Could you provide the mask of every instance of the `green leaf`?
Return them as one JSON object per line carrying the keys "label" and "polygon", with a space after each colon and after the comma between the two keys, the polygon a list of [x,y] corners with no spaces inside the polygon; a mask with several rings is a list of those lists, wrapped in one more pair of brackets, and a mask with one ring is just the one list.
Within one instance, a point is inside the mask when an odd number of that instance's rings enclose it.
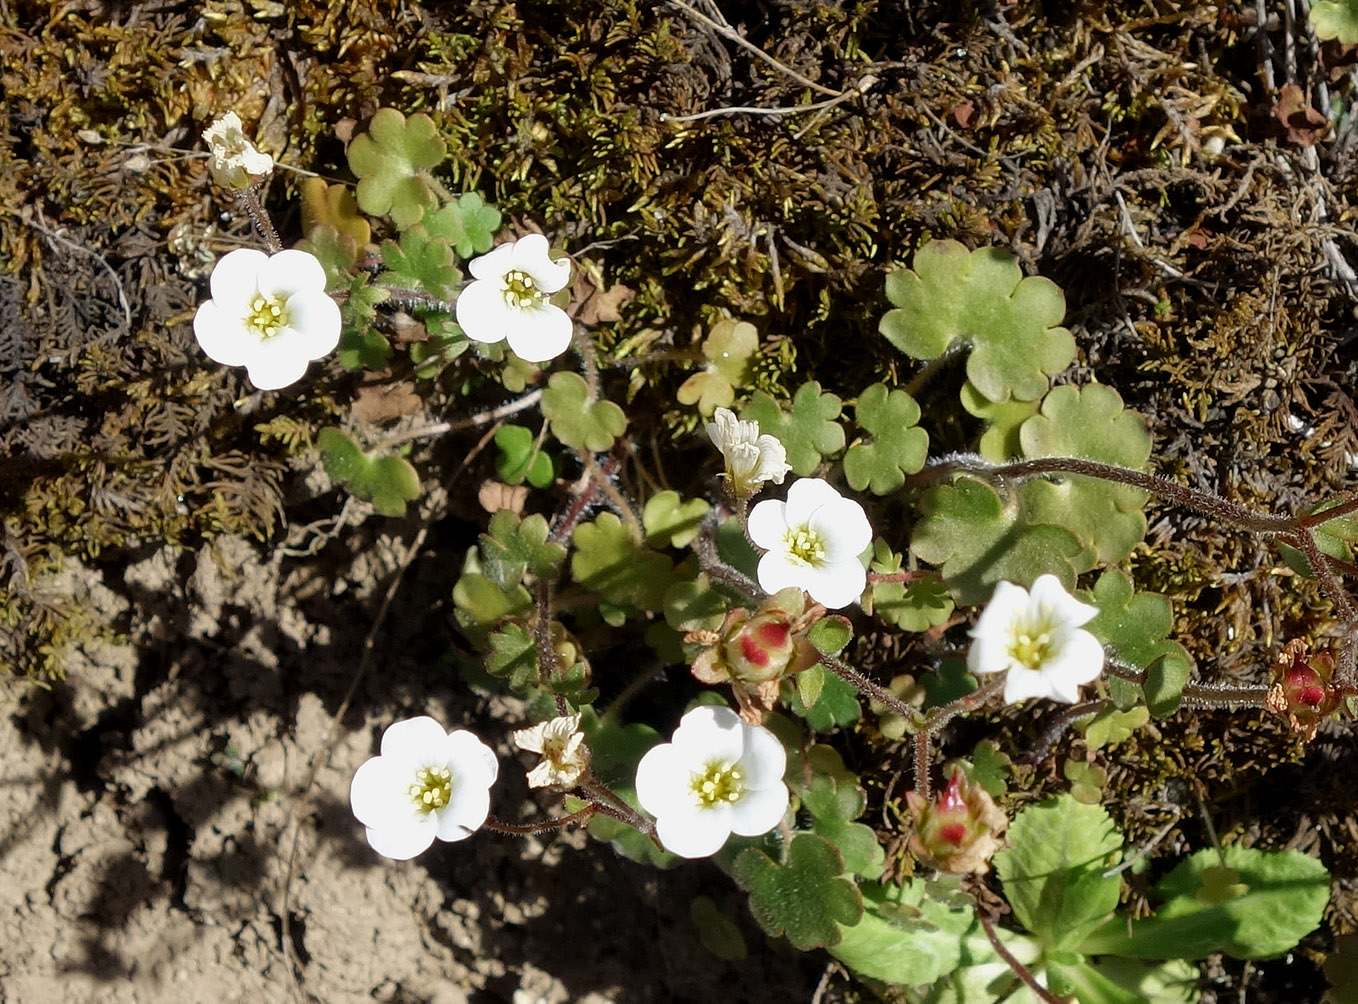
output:
{"label": "green leaf", "polygon": [[1062,767],[1063,776],[1071,783],[1070,796],[1080,803],[1090,805],[1098,805],[1102,802],[1103,788],[1107,781],[1107,771],[1099,765],[1081,760],[1071,759],[1065,761]]}
{"label": "green leaf", "polygon": [[662,609],[666,592],[675,581],[673,564],[669,558],[635,541],[626,527],[614,513],[605,512],[592,522],[579,524],[574,533],[575,552],[571,557],[571,572],[576,582],[600,595],[611,603],[658,611]]}
{"label": "green leaf", "polygon": [[810,475],[820,463],[822,458],[838,452],[845,446],[844,430],[835,420],[841,415],[841,400],[835,395],[821,392],[819,383],[813,381],[802,385],[794,396],[790,411],[783,411],[774,399],[762,391],[755,394],[739,415],[742,420],[758,422],[762,433],[774,435],[785,447],[788,463],[794,472],[802,476]]}
{"label": "green leaf", "polygon": [[[1140,416],[1123,408],[1121,397],[1110,387],[1095,384],[1080,388],[1066,386],[1054,387],[1042,402],[1041,412],[1024,423],[1019,434],[1025,458],[1052,456],[1076,457],[1142,470],[1151,452],[1151,439]],[[1061,476],[1027,481],[1019,488],[1026,523],[1052,524],[1067,528],[1083,542],[1084,550],[1074,562],[1077,572],[1085,572],[1099,564],[1113,564],[1125,558],[1145,535],[1146,521],[1142,510],[1149,495],[1141,489],[1083,476]]]}
{"label": "green leaf", "polygon": [[811,626],[806,637],[818,651],[825,655],[833,655],[844,649],[853,638],[853,630],[851,624],[843,616],[830,615],[821,619]]}
{"label": "green leaf", "polygon": [[[915,878],[902,887],[862,885],[865,911],[859,924],[842,929],[843,940],[829,949],[831,955],[862,976],[907,988],[923,987],[952,975],[947,987],[938,987],[930,997],[910,998],[959,1004],[991,1004],[999,1000],[1012,1004],[1024,998],[1003,996],[1017,980],[994,950],[964,896],[954,905],[936,883]],[[996,933],[1018,961],[1030,966],[1041,956],[1037,944],[1024,936],[997,927]]]}
{"label": "green leaf", "polygon": [[816,664],[796,674],[795,679],[797,695],[804,707],[810,710],[814,707],[823,691],[826,678],[826,672],[822,665]]}
{"label": "green leaf", "polygon": [[481,536],[480,544],[484,559],[483,569],[486,575],[506,590],[521,582],[526,571],[538,579],[555,579],[567,550],[560,544],[549,539],[550,528],[544,516],[536,513],[522,518],[507,510],[501,510],[491,517],[487,533]]}
{"label": "green leaf", "polygon": [[751,374],[751,358],[757,350],[759,341],[757,329],[751,324],[726,318],[717,322],[701,346],[702,353],[708,361],[705,369],[690,376],[678,390],[677,398],[680,403],[686,405],[698,404],[700,413],[709,418],[718,407],[728,407],[734,400],[736,387],[743,387],[749,382]]}
{"label": "green leaf", "polygon": [[854,784],[837,783],[833,777],[821,775],[814,778],[810,787],[803,797],[803,804],[814,817],[813,832],[831,842],[843,856],[845,871],[869,879],[875,879],[882,874],[885,855],[872,828],[855,821],[866,808],[866,798],[861,788]]}
{"label": "green leaf", "polygon": [[298,184],[302,217],[302,230],[311,242],[326,241],[332,238],[317,237],[319,233],[327,231],[337,237],[339,244],[349,249],[352,256],[344,266],[346,270],[354,265],[358,254],[371,241],[371,227],[367,219],[360,215],[352,192],[346,184],[329,184],[319,177],[307,177]]}
{"label": "green leaf", "polygon": [[1315,0],[1310,7],[1310,21],[1318,39],[1323,41],[1335,39],[1346,46],[1358,43],[1358,0]]}
{"label": "green leaf", "polygon": [[485,204],[478,193],[464,193],[456,202],[445,205],[425,217],[424,224],[431,235],[445,239],[450,247],[464,260],[489,251],[494,244],[494,235],[501,225],[501,215],[498,210]]}
{"label": "green leaf", "polygon": [[621,408],[610,401],[589,402],[587,383],[578,373],[560,371],[552,374],[541,400],[541,409],[545,418],[549,421],[553,435],[566,446],[588,449],[592,452],[603,452],[611,449],[616,439],[626,428],[626,418]]}
{"label": "green leaf", "polygon": [[[922,632],[946,623],[955,606],[945,584],[931,575],[909,582],[875,582],[870,585],[863,610],[905,631]],[[903,570],[903,558],[879,538],[874,543],[874,555],[869,569],[878,574],[891,575]]]}
{"label": "green leaf", "polygon": [[804,718],[808,725],[817,732],[829,732],[836,728],[851,725],[861,717],[861,708],[857,692],[851,685],[835,674],[828,672],[814,706],[809,708],[804,703],[794,687],[790,707],[795,714]]}
{"label": "green leaf", "polygon": [[[1284,954],[1318,926],[1329,898],[1330,882],[1327,870],[1319,860],[1297,851],[1273,852],[1231,845],[1219,853],[1210,847],[1188,857],[1157,885],[1155,891],[1164,902],[1152,917],[1131,922],[1130,935],[1124,918],[1115,918],[1087,937],[1077,948],[1089,954],[1114,954],[1145,958],[1200,958],[1219,951],[1241,959],[1264,959]],[[1233,870],[1234,875],[1223,874],[1222,868]]]}
{"label": "green leaf", "polygon": [[787,849],[787,864],[779,864],[754,847],[745,848],[737,857],[732,868],[735,879],[750,895],[751,912],[763,930],[771,936],[784,935],[795,948],[805,951],[839,943],[841,939],[839,924],[854,925],[862,915],[862,901],[855,884],[842,877],[843,861],[835,846],[820,837],[802,832],[795,834]]}
{"label": "green leaf", "polygon": [[1062,527],[1046,525],[1029,526],[1022,521],[1017,506],[1005,506],[994,489],[979,480],[963,477],[951,484],[935,487],[921,501],[922,518],[916,523],[910,549],[922,560],[942,566],[942,574],[955,600],[964,606],[983,603],[1000,580],[1028,587],[1042,574],[1054,574],[1068,590],[1074,584],[1076,572],[1072,562],[1084,550],[1078,538]]}
{"label": "green leaf", "polygon": [[[1358,517],[1351,515],[1335,518],[1311,529],[1318,548],[1323,554],[1351,564],[1354,560],[1353,544],[1358,541]],[[1315,574],[1305,553],[1287,544],[1279,543],[1279,548],[1287,564],[1299,574],[1314,579]],[[1308,514],[1314,514],[1333,507],[1343,501],[1345,497],[1341,496],[1325,500],[1311,509]]]}
{"label": "green leaf", "polygon": [[434,208],[437,201],[428,171],[442,162],[446,154],[446,144],[438,136],[433,120],[423,114],[406,117],[394,108],[383,108],[376,113],[370,123],[368,132],[355,137],[347,151],[350,168],[359,179],[356,194],[359,206],[370,215],[390,215],[398,229],[405,229],[421,221],[426,211]]}
{"label": "green leaf", "polygon": [[1001,751],[999,745],[990,740],[983,740],[975,746],[970,762],[962,761],[967,780],[978,785],[993,798],[999,799],[1006,793],[1007,787],[1006,779],[1011,771],[1011,759]]}
{"label": "green leaf", "polygon": [[1177,711],[1192,665],[1191,658],[1181,644],[1165,639],[1173,626],[1173,612],[1168,598],[1152,593],[1135,593],[1131,579],[1116,569],[1109,569],[1101,575],[1091,593],[1080,593],[1080,598],[1099,607],[1099,614],[1085,626],[1100,642],[1114,647],[1120,659],[1138,669],[1147,670],[1147,679],[1143,689],[1147,707],[1152,715],[1162,718]]}
{"label": "green leaf", "polygon": [[382,277],[387,284],[416,291],[423,290],[438,299],[446,301],[453,295],[454,286],[463,278],[455,265],[452,252],[447,241],[440,237],[431,236],[423,226],[416,225],[402,233],[399,243],[389,240],[382,243],[382,261],[388,272]]}
{"label": "green leaf", "polygon": [[455,615],[459,625],[472,643],[479,646],[486,638],[493,627],[503,619],[524,614],[532,608],[532,597],[522,585],[516,585],[504,590],[479,570],[469,569],[464,571],[453,589]]}
{"label": "green leaf", "polygon": [[748,952],[745,940],[737,924],[730,918],[721,912],[713,900],[705,896],[698,896],[691,901],[689,914],[691,922],[697,927],[702,944],[717,957],[727,961],[737,961],[747,958]]}
{"label": "green leaf", "polygon": [[994,864],[1016,918],[1049,949],[1075,948],[1090,931],[1112,913],[1118,903],[1120,883],[1117,876],[1103,874],[1121,858],[1122,836],[1101,806],[1083,804],[1067,795],[1020,811],[1008,829],[1010,848],[995,855]]}
{"label": "green leaf", "polygon": [[297,243],[296,247],[313,255],[321,264],[327,276],[326,289],[331,292],[347,288],[353,277],[353,269],[358,260],[361,246],[351,235],[342,233],[330,224],[318,224],[306,231],[309,237]]}
{"label": "green leaf", "polygon": [[696,498],[683,501],[677,491],[667,490],[659,493],[648,500],[643,509],[642,521],[647,543],[656,547],[685,547],[698,535],[703,520],[711,507],[705,500]]}
{"label": "green leaf", "polygon": [[342,484],[355,496],[371,501],[379,514],[390,516],[404,515],[406,503],[419,497],[420,492],[418,474],[404,458],[392,455],[376,458],[362,451],[352,439],[338,429],[323,429],[318,438],[324,468],[331,478]]}
{"label": "green leaf", "polygon": [[873,437],[850,447],[844,458],[845,478],[857,492],[866,488],[879,495],[889,494],[900,488],[906,475],[915,473],[923,467],[928,448],[928,433],[918,427],[920,408],[911,396],[900,390],[889,391],[879,382],[864,390],[859,396],[855,409],[855,421]]}
{"label": "green leaf", "polygon": [[526,627],[519,623],[510,621],[487,637],[489,652],[486,659],[486,668],[491,675],[503,678],[511,691],[520,696],[526,696],[539,684],[539,669],[534,639]]}
{"label": "green leaf", "polygon": [[699,575],[696,580],[676,582],[666,590],[663,600],[663,609],[666,621],[674,630],[682,632],[719,629],[724,621],[728,605],[724,596],[714,588],[706,573]]}
{"label": "green leaf", "polygon": [[983,248],[970,252],[958,242],[936,239],[916,251],[912,269],[892,273],[886,280],[887,295],[896,308],[883,317],[879,330],[895,347],[913,358],[927,360],[940,356],[956,344],[971,345],[966,371],[969,379],[984,396],[993,401],[1039,399],[1048,389],[1047,377],[1064,369],[1074,360],[1075,346],[1070,331],[1060,326],[1065,314],[1065,299],[1059,287],[1043,277],[1024,277],[1014,257],[999,248]]}
{"label": "green leaf", "polygon": [[1105,746],[1115,746],[1123,742],[1149,721],[1150,713],[1146,707],[1138,705],[1123,712],[1112,706],[1104,706],[1084,728],[1083,735],[1087,749],[1097,750]]}
{"label": "green leaf", "polygon": [[513,485],[522,484],[525,480],[536,488],[544,488],[553,483],[555,472],[551,457],[540,449],[536,435],[528,428],[512,424],[505,424],[496,431],[494,441],[498,449],[495,465],[496,476],[503,482]]}
{"label": "green leaf", "polygon": [[1046,968],[1051,988],[1061,987],[1057,992],[1076,999],[1082,1004],[1195,1004],[1199,997],[1198,990],[1200,975],[1198,968],[1182,960],[1175,960],[1154,966],[1132,959],[1110,957],[1094,962],[1085,961],[1072,965],[1049,960]]}
{"label": "green leaf", "polygon": [[1022,452],[1019,435],[1020,427],[1030,418],[1037,413],[1040,402],[1036,400],[1009,400],[993,402],[980,393],[971,382],[965,382],[959,392],[961,403],[967,412],[986,421],[988,425],[979,440],[978,452],[986,459],[998,463],[1021,456]]}
{"label": "green leaf", "polygon": [[[591,769],[600,781],[634,808],[638,807],[633,785],[638,762],[647,751],[660,743],[661,738],[654,728],[638,723],[620,725],[610,716],[599,717],[591,707],[580,708],[581,728],[591,752]],[[663,868],[673,867],[680,859],[662,849],[652,840],[630,825],[599,813],[591,819],[588,828],[592,836],[610,843],[617,852],[630,859]],[[586,805],[582,800],[567,798],[566,811],[576,811]]]}
{"label": "green leaf", "polygon": [[926,709],[949,704],[977,689],[979,681],[967,671],[965,660],[956,658],[945,658],[940,661],[936,668],[925,673],[920,678],[920,682],[924,687],[927,695],[925,705]]}

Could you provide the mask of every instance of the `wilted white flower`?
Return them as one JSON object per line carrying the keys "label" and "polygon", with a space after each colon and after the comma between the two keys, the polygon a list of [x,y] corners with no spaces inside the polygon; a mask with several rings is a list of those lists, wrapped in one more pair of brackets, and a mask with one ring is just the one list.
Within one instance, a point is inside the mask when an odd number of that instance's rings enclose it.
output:
{"label": "wilted white flower", "polygon": [[718,852],[732,832],[742,836],[756,836],[771,830],[783,817],[790,799],[783,777],[786,766],[786,751],[770,730],[748,724],[729,708],[701,706],[684,715],[670,742],[648,750],[637,767],[636,792],[640,805],[656,818],[657,834],[665,849],[688,859],[706,856]]}
{"label": "wilted white flower", "polygon": [[872,529],[860,504],[844,498],[824,480],[804,478],[792,483],[785,502],[766,500],[756,505],[748,516],[748,532],[753,542],[767,551],[760,560],[757,571],[759,585],[770,594],[789,587],[803,588],[815,601],[833,610],[855,602],[866,586],[866,571],[858,557],[872,541]]}
{"label": "wilted white flower", "polygon": [[252,187],[255,178],[269,174],[273,168],[273,159],[268,155],[260,152],[244,134],[240,117],[233,111],[229,111],[212,122],[202,135],[208,145],[210,153],[209,167],[216,183],[224,188],[245,189]]}
{"label": "wilted white flower", "polygon": [[385,730],[381,742],[381,754],[361,764],[351,783],[351,808],[357,820],[365,826],[368,843],[381,855],[398,860],[410,859],[428,848],[436,838],[448,842],[464,840],[484,823],[489,813],[489,788],[498,775],[498,764],[492,750],[466,729],[448,732],[432,717],[422,716],[393,723]]}
{"label": "wilted white flower", "polygon": [[563,289],[570,280],[571,266],[568,260],[553,261],[548,256],[548,240],[539,234],[530,234],[514,242],[500,245],[487,254],[470,261],[468,268],[475,280],[459,293],[456,304],[456,320],[470,339],[485,343],[495,343],[507,339],[510,347],[520,358],[530,362],[543,362],[558,356],[568,348],[572,334],[572,322],[563,310],[550,302],[551,295]]}
{"label": "wilted white flower", "polygon": [[270,390],[286,386],[301,378],[310,361],[325,356],[339,344],[341,314],[334,300],[325,293],[326,275],[318,259],[301,250],[286,250],[272,256],[253,249],[237,249],[219,259],[209,279],[212,298],[200,305],[194,319],[195,336],[207,356],[228,366],[245,366],[251,382],[259,389]]}
{"label": "wilted white flower", "polygon": [[991,599],[970,633],[973,640],[967,659],[968,670],[976,675],[1008,671],[1003,698],[1010,704],[1031,697],[1045,697],[1072,704],[1080,699],[1079,686],[1095,679],[1103,669],[1104,651],[1097,638],[1081,627],[1098,614],[1098,608],[1079,602],[1069,595],[1055,575],[1048,574],[1037,578],[1030,591],[1007,581],[998,584]]}
{"label": "wilted white flower", "polygon": [[741,497],[752,495],[765,482],[783,483],[785,475],[790,469],[783,444],[774,436],[760,433],[758,422],[739,420],[728,408],[717,408],[713,414],[714,421],[706,425],[707,435],[723,455],[726,466],[725,476],[732,492]]}
{"label": "wilted white flower", "polygon": [[589,767],[589,750],[584,744],[584,735],[579,729],[581,715],[577,714],[557,717],[528,729],[515,731],[511,736],[515,744],[521,749],[542,755],[542,761],[528,773],[527,779],[530,787],[548,787],[571,788],[577,785]]}

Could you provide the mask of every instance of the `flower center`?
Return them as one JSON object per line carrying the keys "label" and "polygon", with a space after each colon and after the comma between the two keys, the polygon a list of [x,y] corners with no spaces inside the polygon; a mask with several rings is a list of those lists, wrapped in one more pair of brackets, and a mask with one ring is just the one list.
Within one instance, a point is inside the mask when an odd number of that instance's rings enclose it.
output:
{"label": "flower center", "polygon": [[714,761],[708,765],[705,771],[693,778],[692,789],[702,807],[709,808],[719,803],[733,803],[739,800],[744,793],[743,772],[735,765]]}
{"label": "flower center", "polygon": [[511,308],[526,309],[536,306],[547,297],[542,291],[538,290],[532,277],[522,270],[511,270],[503,276],[505,304]]}
{"label": "flower center", "polygon": [[250,300],[248,312],[245,317],[245,324],[261,341],[276,337],[290,322],[284,300],[276,296],[258,293]]}
{"label": "flower center", "polygon": [[1021,630],[1016,633],[1009,652],[1016,660],[1029,669],[1037,669],[1047,660],[1052,644],[1052,638],[1049,632],[1043,631],[1032,634]]}
{"label": "flower center", "polygon": [[826,550],[825,541],[820,533],[807,527],[789,528],[784,538],[785,545],[789,556],[802,564],[817,565],[824,561]]}
{"label": "flower center", "polygon": [[408,793],[417,811],[425,814],[445,808],[450,801],[452,792],[451,773],[447,767],[423,767],[416,772],[416,780],[408,787]]}

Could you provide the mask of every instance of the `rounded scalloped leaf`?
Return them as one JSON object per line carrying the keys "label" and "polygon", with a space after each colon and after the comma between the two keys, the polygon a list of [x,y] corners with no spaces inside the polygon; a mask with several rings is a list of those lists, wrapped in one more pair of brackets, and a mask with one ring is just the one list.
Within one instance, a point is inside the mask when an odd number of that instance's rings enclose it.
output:
{"label": "rounded scalloped leaf", "polygon": [[971,382],[965,382],[958,393],[963,407],[970,414],[984,420],[989,424],[979,439],[978,451],[982,457],[993,462],[999,463],[1022,455],[1019,433],[1021,425],[1038,412],[1040,401],[1007,400],[996,402],[984,397]]}
{"label": "rounded scalloped leaf", "polygon": [[553,372],[541,401],[541,410],[558,440],[567,446],[601,452],[611,449],[615,440],[626,428],[626,417],[621,408],[611,401],[588,401],[588,385],[581,376],[574,372]]}
{"label": "rounded scalloped leaf", "polygon": [[844,459],[845,478],[855,491],[869,490],[878,495],[888,494],[900,488],[907,475],[916,473],[923,467],[928,448],[928,433],[917,425],[921,414],[919,406],[909,394],[901,390],[889,390],[879,382],[864,390],[859,396],[855,409],[856,422],[870,434],[870,438],[849,447]]}
{"label": "rounded scalloped leaf", "polygon": [[787,461],[796,475],[807,476],[815,470],[822,458],[842,450],[846,441],[843,429],[837,422],[842,410],[841,400],[835,394],[822,393],[819,382],[811,381],[801,386],[794,395],[790,411],[783,411],[777,401],[762,391],[755,394],[739,415],[741,420],[757,422],[762,433],[774,435],[785,447]]}
{"label": "rounded scalloped leaf", "polygon": [[728,407],[734,400],[736,387],[745,385],[749,380],[751,368],[750,360],[759,347],[758,331],[752,324],[725,318],[716,323],[700,348],[708,364],[702,371],[692,374],[677,391],[677,399],[684,405],[698,404],[700,413],[709,418],[718,407]]}
{"label": "rounded scalloped leaf", "polygon": [[479,194],[471,192],[463,194],[455,203],[449,203],[425,218],[425,224],[431,234],[443,237],[463,260],[489,251],[493,245],[494,235],[501,224],[501,215],[498,209],[485,204]]}
{"label": "rounded scalloped leaf", "polygon": [[420,221],[426,212],[437,206],[437,197],[427,178],[427,171],[442,162],[447,152],[446,144],[437,134],[436,126],[429,116],[418,113],[408,118],[393,108],[382,108],[374,115],[367,132],[354,138],[347,151],[350,168],[359,179],[356,195],[359,206],[370,215],[390,215],[398,228],[404,229]]}
{"label": "rounded scalloped leaf", "polygon": [[921,500],[922,517],[915,526],[910,548],[918,558],[940,567],[945,581],[959,606],[984,603],[997,583],[1005,580],[1028,588],[1042,574],[1054,574],[1068,590],[1075,582],[1076,572],[1072,561],[1084,551],[1080,540],[1061,526],[1024,524],[1017,506],[1005,506],[995,490],[981,481],[964,477],[951,484],[937,486]]}
{"label": "rounded scalloped leaf", "polygon": [[328,475],[356,496],[372,502],[377,513],[388,516],[404,515],[407,502],[420,498],[420,486],[417,472],[404,458],[393,455],[375,457],[362,451],[353,440],[338,429],[323,429],[318,436],[323,465]]}
{"label": "rounded scalloped leaf", "polygon": [[[1064,456],[1077,457],[1143,470],[1151,453],[1151,438],[1140,415],[1125,409],[1121,397],[1110,387],[1095,384],[1080,388],[1065,386],[1054,388],[1043,401],[1040,413],[1023,424],[1018,433],[1024,457]],[[1067,528],[1084,542],[1084,550],[1074,563],[1078,572],[1085,572],[1099,564],[1113,564],[1125,558],[1145,535],[1146,523],[1143,508],[1148,496],[1142,489],[1082,476],[1067,476],[1029,481],[1019,489],[1026,521],[1032,524],[1049,523]]]}
{"label": "rounded scalloped leaf", "polygon": [[1358,42],[1358,0],[1317,0],[1310,7],[1310,20],[1317,37],[1322,40],[1336,39],[1343,45],[1352,45]]}
{"label": "rounded scalloped leaf", "polygon": [[836,944],[841,940],[840,925],[850,926],[858,922],[863,912],[862,899],[855,884],[842,877],[844,862],[840,852],[826,839],[804,832],[797,832],[788,846],[784,864],[776,862],[754,847],[747,847],[735,859],[731,872],[738,883],[750,893],[750,911],[763,930],[771,936],[784,935],[795,948],[803,951]]}
{"label": "rounded scalloped leaf", "polygon": [[960,242],[935,240],[916,251],[912,269],[892,273],[886,280],[887,296],[895,306],[880,321],[880,332],[903,353],[921,360],[937,358],[959,342],[972,346],[966,369],[968,378],[984,396],[994,401],[1039,399],[1048,389],[1048,376],[1064,370],[1076,356],[1073,336],[1061,324],[1065,314],[1065,298],[1059,287],[1043,277],[1024,277],[1014,257],[1000,248],[982,248],[969,252]]}

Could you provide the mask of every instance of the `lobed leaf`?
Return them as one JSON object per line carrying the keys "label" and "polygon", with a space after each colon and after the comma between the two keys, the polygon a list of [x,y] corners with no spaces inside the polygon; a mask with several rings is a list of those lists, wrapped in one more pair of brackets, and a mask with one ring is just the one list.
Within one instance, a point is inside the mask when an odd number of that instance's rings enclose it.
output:
{"label": "lobed leaf", "polygon": [[438,201],[427,172],[442,162],[447,151],[445,142],[439,137],[433,120],[427,115],[417,114],[407,118],[394,108],[382,108],[373,116],[367,132],[354,138],[347,151],[350,168],[359,179],[356,194],[359,206],[370,215],[390,215],[399,230],[418,224],[427,212],[434,209]]}
{"label": "lobed leaf", "polygon": [[806,476],[814,471],[823,458],[843,449],[845,441],[844,431],[836,421],[842,410],[841,400],[834,394],[822,393],[819,382],[811,381],[801,386],[794,395],[789,411],[784,411],[774,399],[764,392],[757,392],[741,412],[740,419],[758,423],[762,433],[773,435],[784,445],[788,464],[797,475]]}
{"label": "lobed leaf", "polygon": [[921,413],[917,403],[903,390],[889,390],[879,382],[866,389],[860,394],[855,407],[855,420],[872,437],[850,447],[844,458],[845,478],[856,491],[867,489],[878,495],[890,494],[900,488],[906,476],[922,469],[927,454],[929,438],[926,431],[917,426]]}
{"label": "lobed leaf", "polygon": [[571,572],[576,582],[600,595],[611,603],[656,611],[662,610],[666,592],[675,581],[673,564],[669,558],[634,540],[628,529],[614,513],[605,512],[592,522],[579,524],[574,533],[575,552],[571,555]]}
{"label": "lobed leaf", "polygon": [[1048,377],[1066,368],[1075,358],[1074,338],[1061,324],[1065,313],[1065,299],[1059,287],[1043,277],[1024,277],[1014,257],[1000,248],[981,248],[970,252],[956,241],[936,240],[922,246],[913,257],[913,269],[894,272],[886,280],[887,296],[896,307],[883,316],[879,331],[901,351],[915,359],[935,359],[957,344],[971,346],[966,368],[968,378],[985,397],[993,401],[1039,399],[1048,389]]}
{"label": "lobed leaf", "polygon": [[352,439],[338,429],[324,429],[318,437],[323,466],[332,479],[342,484],[355,496],[372,502],[378,513],[389,516],[404,515],[406,503],[418,499],[420,492],[418,473],[405,459],[393,455],[375,457],[362,451]]}
{"label": "lobed leaf", "polygon": [[843,859],[832,843],[818,836],[799,831],[788,845],[786,864],[779,864],[755,847],[745,848],[736,858],[732,869],[734,878],[750,895],[751,912],[763,930],[772,937],[783,935],[796,948],[804,951],[837,944],[841,941],[840,925],[854,925],[863,913],[862,899],[855,885],[843,877]]}
{"label": "lobed leaf", "polygon": [[552,374],[541,400],[542,413],[550,424],[553,435],[566,446],[600,452],[608,451],[627,426],[626,418],[621,408],[611,401],[589,401],[587,384],[579,374],[563,371]]}

